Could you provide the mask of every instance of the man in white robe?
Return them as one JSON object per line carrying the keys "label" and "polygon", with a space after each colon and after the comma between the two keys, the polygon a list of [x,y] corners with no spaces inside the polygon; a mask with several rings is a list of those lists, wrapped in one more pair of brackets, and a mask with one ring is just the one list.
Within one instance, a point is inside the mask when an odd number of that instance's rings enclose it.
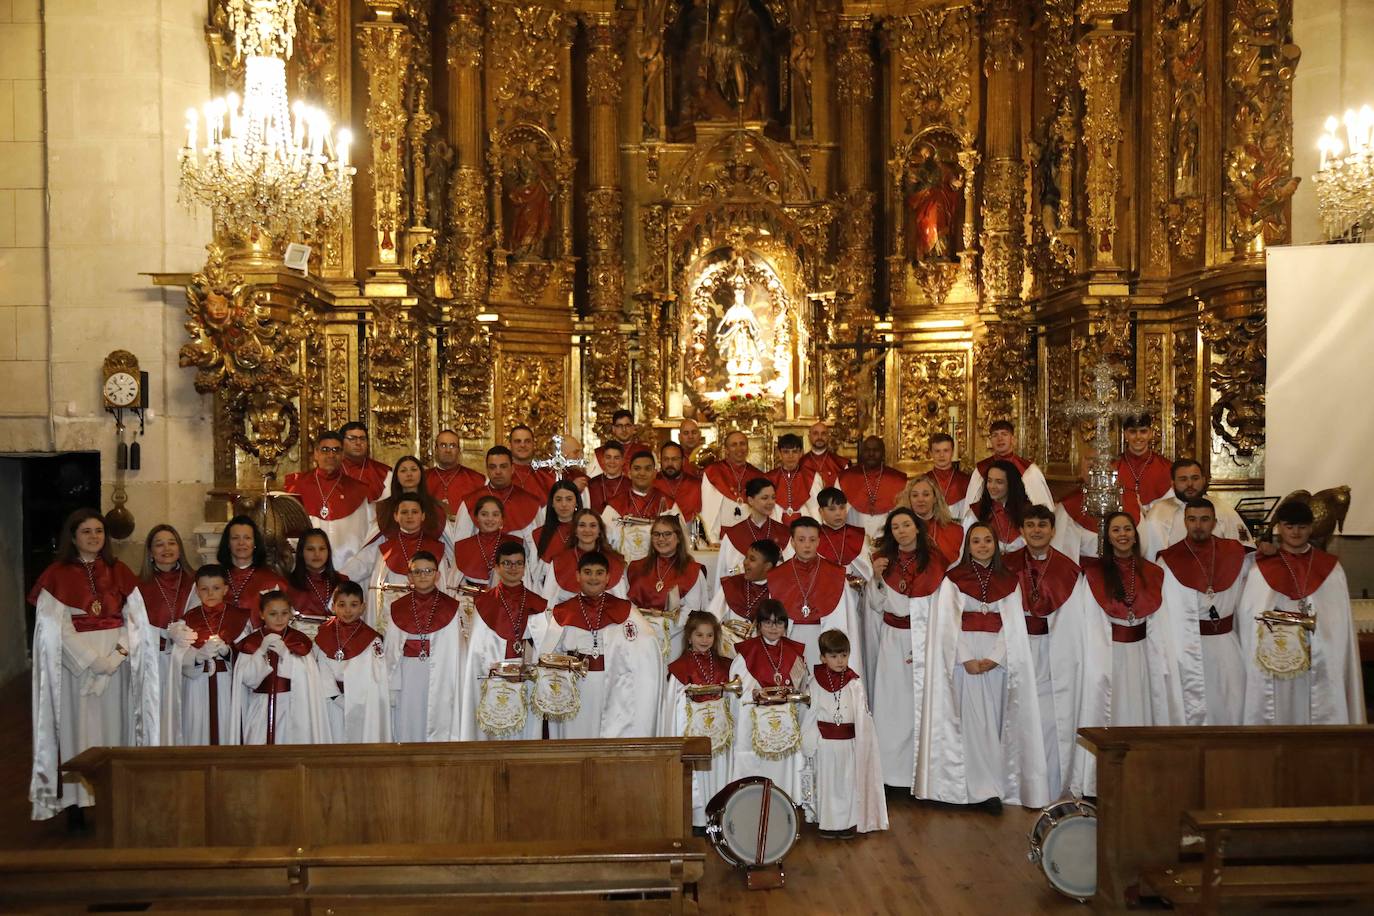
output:
{"label": "man in white robe", "polygon": [[701,487],[701,518],[707,538],[713,544],[719,542],[722,529],[738,523],[745,518],[749,510],[746,502],[745,487],[752,478],[765,476],[763,471],[748,462],[749,440],[745,433],[735,430],[726,435],[723,442],[724,458],[709,465],[704,469]]}
{"label": "man in white robe", "polygon": [[329,539],[334,567],[339,570],[363,547],[375,523],[374,504],[370,501],[368,484],[349,475],[342,470],[343,441],[339,433],[327,430],[317,435],[313,456],[315,467],[312,471],[288,474],[285,480],[285,490],[300,500],[313,526],[324,530]]}
{"label": "man in white robe", "polygon": [[[1153,561],[1162,550],[1180,541],[1185,537],[1184,511],[1187,500],[1205,497],[1210,481],[1203,473],[1201,465],[1195,460],[1184,458],[1174,462],[1172,467],[1173,491],[1155,500],[1140,526],[1141,553],[1145,558]],[[1248,546],[1253,542],[1248,528],[1233,507],[1221,500],[1212,500],[1216,511],[1216,523],[1213,536],[1234,539]]]}

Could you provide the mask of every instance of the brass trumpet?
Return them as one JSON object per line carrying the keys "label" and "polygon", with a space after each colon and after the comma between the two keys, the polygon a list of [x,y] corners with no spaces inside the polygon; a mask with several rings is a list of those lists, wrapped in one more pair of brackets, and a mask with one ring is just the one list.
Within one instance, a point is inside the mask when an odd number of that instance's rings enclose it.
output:
{"label": "brass trumpet", "polygon": [[623,525],[653,525],[653,519],[629,515],[619,517],[619,523]]}
{"label": "brass trumpet", "polygon": [[580,676],[586,676],[588,666],[585,660],[577,656],[567,654],[551,653],[543,653],[539,656],[537,667],[571,672]]}
{"label": "brass trumpet", "polygon": [[811,698],[809,694],[803,693],[785,685],[777,685],[756,688],[753,694],[753,705],[780,705],[793,702],[798,702],[809,706]]}
{"label": "brass trumpet", "polygon": [[1315,616],[1309,615],[1301,612],[1285,611],[1274,609],[1257,614],[1256,619],[1271,627],[1276,625],[1287,626],[1298,626],[1310,632],[1315,630],[1316,624]]}
{"label": "brass trumpet", "polygon": [[688,685],[683,689],[686,695],[692,697],[722,693],[732,693],[737,696],[742,695],[742,685],[741,678],[737,675],[724,684],[716,684]]}
{"label": "brass trumpet", "polygon": [[389,592],[406,593],[412,591],[412,586],[407,583],[384,583],[382,584],[369,586],[369,590],[385,593]]}
{"label": "brass trumpet", "polygon": [[506,660],[492,664],[487,674],[478,676],[477,680],[500,679],[515,682],[520,682],[533,680],[535,675],[535,666],[527,666],[522,661]]}
{"label": "brass trumpet", "polygon": [[468,582],[463,582],[457,586],[457,591],[461,594],[472,596],[476,596],[481,594],[486,590],[482,587]]}
{"label": "brass trumpet", "polygon": [[754,635],[754,626],[753,622],[746,620],[737,618],[721,621],[721,626],[727,630],[739,640],[748,639]]}

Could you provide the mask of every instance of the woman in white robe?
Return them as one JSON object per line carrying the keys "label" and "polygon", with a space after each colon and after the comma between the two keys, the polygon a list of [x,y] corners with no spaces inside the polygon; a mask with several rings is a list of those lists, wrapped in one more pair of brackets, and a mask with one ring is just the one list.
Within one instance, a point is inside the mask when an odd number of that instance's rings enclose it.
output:
{"label": "woman in white robe", "polygon": [[988,467],[986,485],[978,499],[971,502],[963,521],[965,536],[973,524],[980,522],[989,526],[997,536],[1001,553],[1007,553],[1025,546],[1020,531],[1023,511],[1032,503],[1026,494],[1025,486],[1020,473],[1012,462],[998,460]]}
{"label": "woman in white robe", "polygon": [[32,697],[33,749],[29,796],[34,820],[46,819],[71,806],[87,807],[94,801],[80,781],[64,781],[59,772],[60,761],[69,760],[89,747],[157,743],[159,732],[157,713],[160,689],[156,638],[140,605],[130,606],[127,599],[136,588],[136,578],[129,568],[114,558],[106,538],[104,518],[92,509],[74,511],[65,522],[57,557],[35,584],[28,598],[37,608],[33,653]]}
{"label": "woman in white robe", "polygon": [[567,548],[573,534],[572,516],[580,509],[585,508],[585,499],[580,489],[570,480],[562,480],[554,484],[550,491],[541,524],[530,532],[527,543],[526,585],[536,591],[540,590],[553,556]]}
{"label": "woman in white robe", "polygon": [[332,616],[319,627],[314,638],[313,656],[319,670],[329,726],[329,739],[334,743],[375,743],[391,741],[391,720],[389,679],[381,634],[363,621],[366,608],[363,590],[358,583],[340,582],[333,592]]}
{"label": "woman in white robe", "polygon": [[562,551],[558,552],[546,566],[543,581],[537,590],[551,608],[573,597],[581,591],[578,576],[579,562],[583,556],[593,552],[601,554],[609,563],[607,594],[624,599],[628,594],[628,581],[624,559],[609,546],[604,520],[592,509],[580,509],[574,513],[570,540]]}
{"label": "woman in white robe", "polygon": [[[160,524],[151,529],[145,540],[144,560],[136,590],[130,593],[127,603],[141,608],[152,629],[150,644],[156,643],[159,675],[159,698],[172,686],[180,687],[180,677],[173,681],[169,676],[172,641],[168,635],[168,627],[200,603],[196,594],[194,569],[186,561],[184,547],[179,534],[171,525]],[[160,707],[157,718],[160,724]]]}
{"label": "woman in white robe", "polygon": [[739,698],[724,691],[710,693],[688,692],[688,688],[724,684],[729,680],[730,661],[721,655],[721,628],[718,620],[708,612],[695,610],[687,615],[680,654],[667,668],[667,677],[661,700],[657,731],[658,737],[706,737],[711,743],[711,767],[693,772],[692,795],[692,823],[694,828],[703,828],[707,822],[705,809],[708,802],[731,781],[731,748],[735,735],[735,722],[739,715]]}
{"label": "woman in white robe", "polygon": [[797,700],[760,703],[760,690],[775,689],[804,693],[810,686],[803,645],[785,636],[789,618],[786,610],[778,600],[770,598],[759,602],[756,621],[758,635],[737,643],[737,654],[730,668],[730,678],[740,677],[742,685],[740,714],[737,718],[730,777],[736,780],[748,776],[762,776],[771,780],[806,812],[809,820],[815,821],[814,800],[810,792],[810,769],[801,745],[801,729],[804,710]]}
{"label": "woman in white robe", "polygon": [[930,541],[924,526],[911,509],[898,507],[889,514],[872,559],[874,574],[867,587],[866,611],[877,620],[877,648],[872,678],[874,682],[873,718],[877,725],[883,783],[911,789],[915,769],[916,725],[918,720],[915,699],[922,694],[923,667],[914,664],[915,647],[926,645],[926,632],[945,579],[945,563]]}
{"label": "woman in white robe", "polygon": [[685,619],[690,612],[706,610],[708,599],[706,568],[691,558],[680,515],[665,514],[656,517],[650,528],[651,554],[629,564],[627,574],[629,600],[651,623],[659,640],[666,660],[675,646],[680,645]]}
{"label": "woman in white robe", "polygon": [[230,719],[240,730],[239,743],[246,745],[319,744],[328,741],[328,726],[318,668],[312,653],[313,644],[308,636],[290,627],[292,608],[284,592],[264,594],[261,605],[264,624],[235,645],[238,656],[234,668]]}
{"label": "woman in white robe", "polygon": [[962,562],[947,574],[954,588],[943,591],[930,627],[926,663],[930,674],[923,706],[913,795],[954,804],[976,804],[992,800],[1029,807],[1043,807],[1050,797],[1035,673],[1017,578],[1002,564],[997,536],[990,526],[978,522],[969,529]]}

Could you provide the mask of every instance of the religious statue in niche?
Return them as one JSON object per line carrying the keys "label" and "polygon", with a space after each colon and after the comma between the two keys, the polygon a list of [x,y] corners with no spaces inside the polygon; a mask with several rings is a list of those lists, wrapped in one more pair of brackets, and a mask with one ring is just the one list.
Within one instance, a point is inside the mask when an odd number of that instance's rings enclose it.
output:
{"label": "religious statue in niche", "polygon": [[1053,236],[1060,228],[1060,211],[1062,196],[1058,178],[1062,160],[1062,143],[1047,126],[1044,142],[1031,141],[1030,150],[1035,166],[1035,185],[1040,223],[1046,236]]}
{"label": "religious statue in niche", "polygon": [[668,0],[649,0],[643,6],[642,35],[637,55],[641,63],[643,89],[641,111],[643,139],[659,139],[664,109],[664,97],[665,47],[664,42],[665,18]]}
{"label": "religious statue in niche", "polygon": [[691,307],[686,317],[690,342],[685,357],[685,375],[691,382],[690,396],[698,406],[723,395],[749,393],[781,397],[786,394],[791,374],[794,340],[787,294],[770,266],[753,255],[718,250],[689,286]]}
{"label": "religious statue in niche", "polygon": [[779,56],[788,52],[778,44],[780,37],[767,8],[757,0],[683,0],[668,34],[670,79],[672,86],[671,124],[682,129],[669,139],[681,139],[690,134],[690,125],[697,120],[770,121],[777,115],[779,86]]}
{"label": "religious statue in niche", "polygon": [[554,255],[551,249],[556,183],[551,164],[539,155],[539,151],[527,143],[512,150],[506,161],[503,173],[504,235],[505,247],[516,260],[548,260]]}
{"label": "religious statue in niche", "polygon": [[717,326],[715,334],[717,350],[724,362],[728,381],[727,391],[747,387],[752,383],[756,383],[762,370],[762,335],[758,320],[746,301],[748,283],[744,275],[742,262],[738,262],[735,272],[730,278],[733,300]]}
{"label": "religious statue in niche", "polygon": [[906,256],[913,264],[956,260],[962,219],[964,173],[957,160],[957,148],[940,142],[938,136],[919,139],[905,162],[902,185],[905,216],[904,247]]}

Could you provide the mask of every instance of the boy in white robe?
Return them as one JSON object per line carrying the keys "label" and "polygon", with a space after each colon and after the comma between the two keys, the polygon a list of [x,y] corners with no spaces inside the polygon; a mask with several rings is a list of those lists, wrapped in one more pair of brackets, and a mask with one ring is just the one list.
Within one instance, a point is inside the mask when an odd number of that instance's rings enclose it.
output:
{"label": "boy in white robe", "polygon": [[759,602],[769,597],[767,576],[781,560],[782,552],[772,540],[761,540],[751,545],[745,556],[742,572],[724,577],[712,597],[708,609],[722,624],[724,630],[722,652],[727,657],[734,658],[737,643],[754,635],[754,623]]}
{"label": "boy in white robe", "polygon": [[1212,536],[1217,521],[1212,501],[1202,498],[1189,500],[1183,513],[1188,537],[1161,552],[1157,559],[1164,571],[1164,603],[1171,608],[1170,620],[1175,626],[1174,637],[1178,650],[1174,657],[1187,725],[1240,725],[1243,711],[1245,675],[1235,612],[1253,563],[1252,553],[1237,540]]}
{"label": "boy in white robe", "polygon": [[606,593],[609,565],[607,557],[593,551],[580,557],[577,570],[582,591],[552,608],[550,624],[540,644],[541,661],[545,654],[572,656],[586,668],[583,675],[543,667],[536,683],[536,705],[549,721],[550,738],[616,738],[653,737],[656,728],[664,676],[664,662],[659,643],[644,617],[625,599]]}
{"label": "boy in white robe", "polygon": [[390,623],[384,634],[384,652],[387,664],[393,722],[392,735],[397,742],[437,742],[458,740],[463,676],[460,606],[456,600],[438,590],[439,561],[431,552],[421,551],[410,557],[410,592],[393,602],[389,611]]}
{"label": "boy in white robe", "polygon": [[804,753],[813,759],[816,814],[821,837],[849,839],[857,833],[888,829],[882,770],[875,727],[858,674],[849,667],[850,643],[845,633],[828,629],[818,638],[823,662],[814,667],[812,697],[803,732]]}
{"label": "boy in white robe", "polygon": [[[855,590],[849,587],[844,568],[819,556],[820,523],[804,515],[791,524],[793,556],[770,572],[768,578],[770,596],[782,602],[792,622],[791,636],[805,646],[808,666],[820,663],[817,641],[821,632],[832,628],[857,637],[863,628],[856,616]],[[862,661],[856,656],[854,660],[862,672]]]}
{"label": "boy in white robe", "polygon": [[1336,557],[1309,544],[1313,519],[1311,508],[1291,500],[1278,507],[1275,520],[1280,542],[1277,553],[1260,558],[1248,579],[1239,606],[1242,652],[1247,668],[1243,722],[1247,725],[1322,725],[1366,723],[1366,711],[1359,658],[1346,577]]}
{"label": "boy in white robe", "polygon": [[401,594],[400,588],[408,583],[410,563],[420,551],[439,558],[439,574],[438,587],[442,589],[459,579],[453,572],[453,546],[447,540],[447,535],[437,538],[426,532],[427,517],[421,502],[415,495],[403,494],[396,499],[394,515],[397,526],[387,532],[377,532],[339,571],[346,578],[367,587],[367,622],[375,628],[383,631],[387,625],[389,605]]}
{"label": "boy in white robe", "polygon": [[223,566],[208,564],[198,569],[196,587],[200,606],[189,611],[183,619],[170,625],[167,632],[173,643],[169,666],[177,686],[170,686],[163,699],[162,734],[166,745],[212,745],[236,743],[238,732],[231,717],[233,645],[251,630],[249,609],[228,604],[228,575]]}
{"label": "boy in white robe", "polygon": [[[459,740],[538,740],[542,735],[542,722],[532,703],[533,685],[526,679],[534,660],[534,647],[547,628],[546,601],[524,584],[527,554],[519,542],[507,541],[496,548],[497,584],[474,597],[468,635],[464,645],[465,668],[476,682],[463,691],[463,711]],[[513,676],[492,672],[502,665],[518,670]]]}
{"label": "boy in white robe", "polygon": [[364,622],[365,606],[364,592],[359,584],[345,581],[335,587],[332,604],[333,616],[319,627],[314,640],[313,656],[320,671],[329,726],[330,740],[335,743],[378,743],[391,741],[390,687],[381,634]]}
{"label": "boy in white robe", "polygon": [[262,595],[261,602],[262,626],[238,642],[235,647],[238,656],[234,669],[230,720],[241,728],[240,743],[247,745],[268,744],[318,744],[327,741],[327,723],[318,670],[312,655],[313,644],[308,636],[290,627],[293,611],[285,592],[273,591]]}

